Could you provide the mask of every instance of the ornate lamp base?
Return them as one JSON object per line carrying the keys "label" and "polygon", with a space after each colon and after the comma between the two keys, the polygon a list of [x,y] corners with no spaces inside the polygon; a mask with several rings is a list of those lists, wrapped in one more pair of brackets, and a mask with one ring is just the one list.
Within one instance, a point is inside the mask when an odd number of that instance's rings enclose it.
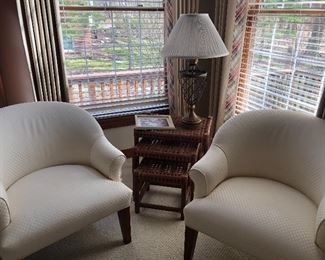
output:
{"label": "ornate lamp base", "polygon": [[200,99],[207,84],[207,72],[199,69],[197,65],[197,59],[194,64],[190,64],[189,69],[180,71],[180,83],[184,99],[188,106],[189,110],[188,114],[182,119],[184,126],[189,127],[193,127],[198,126],[201,122],[200,116],[197,116],[194,110],[195,109],[195,105],[199,99]]}
{"label": "ornate lamp base", "polygon": [[185,115],[182,119],[182,123],[187,127],[193,127],[198,126],[201,122],[202,121],[200,117],[194,112],[195,106],[191,106],[193,107],[189,107],[189,113]]}

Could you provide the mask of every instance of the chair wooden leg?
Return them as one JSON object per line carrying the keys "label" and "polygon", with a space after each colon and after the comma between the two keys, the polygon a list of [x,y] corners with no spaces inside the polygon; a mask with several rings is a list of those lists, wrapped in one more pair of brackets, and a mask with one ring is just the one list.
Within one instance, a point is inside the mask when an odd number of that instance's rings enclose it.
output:
{"label": "chair wooden leg", "polygon": [[121,229],[122,233],[123,239],[124,244],[127,244],[131,242],[131,233],[130,214],[130,207],[118,211],[118,216]]}
{"label": "chair wooden leg", "polygon": [[192,260],[193,258],[194,251],[196,244],[197,237],[199,232],[186,226],[185,229],[185,234],[184,253],[184,260]]}

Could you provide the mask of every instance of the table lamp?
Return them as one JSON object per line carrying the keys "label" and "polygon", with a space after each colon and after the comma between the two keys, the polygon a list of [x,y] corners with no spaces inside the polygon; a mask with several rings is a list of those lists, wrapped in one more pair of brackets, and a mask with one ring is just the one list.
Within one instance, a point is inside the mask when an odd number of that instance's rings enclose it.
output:
{"label": "table lamp", "polygon": [[188,106],[188,112],[182,119],[183,124],[190,126],[195,126],[201,124],[201,119],[195,114],[195,105],[202,95],[203,91],[207,84],[207,72],[199,69],[198,64],[198,59],[205,59],[222,57],[228,55],[229,53],[213,23],[207,14],[201,14],[194,13],[190,14],[182,14],[173,28],[163,48],[161,53],[163,57],[180,58],[190,60],[189,64],[185,70],[180,71],[180,84],[182,89],[183,97]]}

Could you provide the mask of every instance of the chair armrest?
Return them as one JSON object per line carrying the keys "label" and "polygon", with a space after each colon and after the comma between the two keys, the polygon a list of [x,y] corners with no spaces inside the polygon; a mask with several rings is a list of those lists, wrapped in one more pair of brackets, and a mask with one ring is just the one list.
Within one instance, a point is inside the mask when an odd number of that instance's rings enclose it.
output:
{"label": "chair armrest", "polygon": [[121,181],[121,170],[126,158],[124,154],[109,142],[104,135],[99,138],[96,141],[93,145],[91,150],[90,159],[91,165],[98,170],[108,178],[115,181]]}
{"label": "chair armrest", "polygon": [[196,198],[206,197],[215,187],[227,177],[228,171],[228,166],[227,159],[224,152],[220,148],[213,143],[207,152],[198,162],[194,164],[190,171],[190,176],[194,183],[195,187],[194,192]]}
{"label": "chair armrest", "polygon": [[5,189],[2,184],[1,182],[0,185],[0,232],[4,229],[10,224],[11,220],[9,206],[9,204],[6,190]]}
{"label": "chair armrest", "polygon": [[324,252],[325,250],[325,196],[324,196],[321,201],[318,208],[316,218],[315,238],[315,242],[319,248],[321,248]]}

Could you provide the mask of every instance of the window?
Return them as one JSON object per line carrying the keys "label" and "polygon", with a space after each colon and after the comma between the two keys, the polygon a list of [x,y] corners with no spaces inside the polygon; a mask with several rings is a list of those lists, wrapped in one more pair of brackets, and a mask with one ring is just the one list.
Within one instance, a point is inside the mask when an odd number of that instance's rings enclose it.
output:
{"label": "window", "polygon": [[164,42],[164,9],[162,0],[126,0],[122,1],[112,0],[60,0],[60,6],[61,26],[63,39],[66,73],[68,81],[70,102],[82,107],[97,117],[109,117],[132,114],[145,111],[156,111],[168,108],[163,57],[159,54]]}
{"label": "window", "polygon": [[315,114],[325,83],[325,1],[295,0],[250,0],[248,6],[248,14],[239,82],[236,105],[236,113],[258,109],[285,109],[305,112]]}

